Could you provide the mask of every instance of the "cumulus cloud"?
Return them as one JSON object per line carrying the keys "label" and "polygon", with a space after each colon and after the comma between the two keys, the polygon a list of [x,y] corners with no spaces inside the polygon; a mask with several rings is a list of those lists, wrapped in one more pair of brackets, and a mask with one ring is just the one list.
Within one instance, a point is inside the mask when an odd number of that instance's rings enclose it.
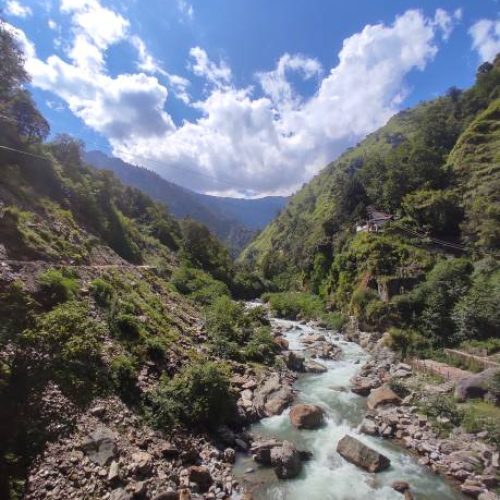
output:
{"label": "cumulus cloud", "polygon": [[475,49],[483,62],[488,61],[492,61],[500,51],[500,20],[496,20],[482,19],[471,26],[469,33],[472,38],[472,44],[474,51]]}
{"label": "cumulus cloud", "polygon": [[193,61],[188,67],[192,70],[195,75],[205,78],[206,80],[216,87],[223,87],[229,84],[232,78],[232,73],[230,67],[222,60],[218,63],[210,60],[205,50],[197,46],[191,49],[189,53]]}
{"label": "cumulus cloud", "polygon": [[19,1],[15,0],[7,0],[4,11],[8,15],[16,17],[25,18],[31,15],[32,11],[30,7],[25,5],[22,5]]}
{"label": "cumulus cloud", "polygon": [[[149,54],[144,44],[131,38],[138,53],[138,73],[112,77],[106,74],[102,58],[107,47],[123,37],[129,28],[126,20],[111,15],[116,25],[88,35],[89,24],[84,14],[91,8],[96,9],[96,0],[62,0],[72,17],[74,36],[68,62],[55,55],[43,62],[33,53],[26,63],[35,85],[55,93],[90,127],[107,137],[114,153],[124,159],[151,168],[171,180],[196,190],[226,195],[291,193],[345,149],[386,122],[400,107],[408,92],[404,79],[412,70],[423,70],[436,54],[438,41],[448,37],[459,15],[438,11],[434,17],[426,17],[418,10],[409,10],[389,24],[368,25],[361,31],[344,40],[337,65],[325,71],[316,59],[297,54],[284,54],[273,69],[256,73],[257,86],[239,87],[235,84],[230,66],[225,60],[212,60],[202,47],[192,47],[188,67],[193,75],[206,81],[205,95],[197,100],[188,96],[189,79],[166,72]],[[168,88],[201,115],[198,119],[175,125],[165,110],[169,96]],[[292,76],[317,82],[313,96],[304,97],[294,88]],[[79,40],[80,36],[99,50],[100,58]]]}

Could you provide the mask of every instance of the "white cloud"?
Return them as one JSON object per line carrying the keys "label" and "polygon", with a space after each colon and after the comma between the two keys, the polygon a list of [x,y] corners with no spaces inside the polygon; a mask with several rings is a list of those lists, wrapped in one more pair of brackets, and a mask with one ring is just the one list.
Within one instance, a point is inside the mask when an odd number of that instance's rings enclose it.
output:
{"label": "white cloud", "polygon": [[23,5],[17,0],[7,0],[5,7],[5,14],[16,17],[25,18],[32,15],[32,9],[28,6]]}
{"label": "white cloud", "polygon": [[291,55],[286,52],[279,60],[275,70],[268,72],[257,73],[257,77],[265,94],[269,96],[278,108],[282,109],[285,106],[298,105],[300,101],[300,96],[295,93],[291,85],[287,79],[287,71],[293,71],[297,72],[305,79],[310,79],[314,77],[319,77],[322,71],[321,64],[315,59],[308,58],[301,55]]}
{"label": "white cloud", "polygon": [[457,9],[451,14],[444,10],[439,7],[436,11],[434,18],[434,24],[439,27],[442,31],[442,36],[444,40],[447,40],[450,36],[455,26],[455,24],[461,20],[463,12],[461,8]]}
{"label": "white cloud", "polygon": [[191,49],[189,53],[194,62],[189,66],[195,75],[205,78],[209,82],[216,87],[222,87],[228,85],[232,78],[232,73],[227,63],[221,60],[218,64],[209,59],[205,50],[197,46]]}
{"label": "white cloud", "polygon": [[52,30],[56,31],[58,28],[57,24],[54,20],[50,19],[48,21],[48,27]]}
{"label": "white cloud", "polygon": [[500,51],[500,20],[493,21],[495,20],[482,19],[471,26],[469,33],[473,40],[472,45],[474,50],[476,50],[482,61],[492,61]]}
{"label": "white cloud", "polygon": [[181,14],[189,19],[192,19],[194,15],[194,10],[191,4],[186,0],[177,0],[177,7]]}
{"label": "white cloud", "polygon": [[[73,18],[74,34],[68,63],[55,54],[42,62],[32,51],[26,66],[33,77],[33,84],[56,94],[90,127],[107,137],[115,154],[156,171],[173,181],[197,190],[222,194],[252,193],[267,194],[292,192],[345,149],[386,122],[399,109],[407,93],[405,78],[413,70],[423,70],[436,54],[438,38],[447,38],[458,16],[439,12],[432,18],[426,18],[420,11],[410,10],[395,19],[392,24],[367,25],[362,31],[345,39],[338,55],[339,64],[324,73],[319,61],[302,55],[283,54],[273,70],[256,74],[260,87],[239,88],[234,83],[230,66],[223,60],[213,61],[202,47],[190,49],[190,70],[207,83],[206,94],[201,100],[192,100],[188,94],[189,82],[186,78],[166,72],[149,53],[141,40],[130,38],[138,53],[140,73],[110,76],[105,73],[104,55],[107,47],[124,37],[129,23],[122,18],[114,28],[88,33],[89,25],[80,14],[95,5],[96,1],[63,0],[66,10]],[[164,79],[174,94],[200,113],[200,118],[176,126],[165,111],[169,94],[166,87],[155,75]],[[291,74],[318,82],[314,95],[302,97],[290,81]],[[94,52],[79,40],[79,36],[101,51]]]}

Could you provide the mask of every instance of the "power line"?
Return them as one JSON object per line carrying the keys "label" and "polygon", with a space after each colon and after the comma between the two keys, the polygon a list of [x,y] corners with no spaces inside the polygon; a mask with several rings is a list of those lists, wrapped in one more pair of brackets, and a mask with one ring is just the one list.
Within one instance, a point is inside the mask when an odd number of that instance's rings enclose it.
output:
{"label": "power line", "polygon": [[5,146],[4,145],[0,145],[0,149],[2,149],[23,154],[27,156],[33,157],[45,160],[51,162],[52,160],[50,158],[35,154],[22,150]]}

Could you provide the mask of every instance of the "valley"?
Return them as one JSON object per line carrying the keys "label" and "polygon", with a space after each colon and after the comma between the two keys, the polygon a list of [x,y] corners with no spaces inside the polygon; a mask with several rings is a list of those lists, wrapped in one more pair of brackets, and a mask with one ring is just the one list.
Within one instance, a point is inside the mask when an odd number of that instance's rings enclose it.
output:
{"label": "valley", "polygon": [[65,133],[50,135],[50,126],[28,89],[25,55],[13,33],[0,24],[0,51],[4,65],[0,73],[0,455],[0,498],[8,500],[71,499],[135,500],[264,499],[496,499],[500,491],[500,374],[497,361],[500,345],[500,56],[478,67],[474,84],[402,111],[326,167],[294,195],[245,199],[213,197],[183,188],[146,169],[85,149],[83,142]]}

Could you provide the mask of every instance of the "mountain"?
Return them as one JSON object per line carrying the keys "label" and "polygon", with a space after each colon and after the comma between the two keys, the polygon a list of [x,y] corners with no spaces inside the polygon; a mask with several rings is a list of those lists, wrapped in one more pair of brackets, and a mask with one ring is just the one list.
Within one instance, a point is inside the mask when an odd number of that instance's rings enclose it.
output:
{"label": "mountain", "polygon": [[384,126],[334,161],[294,196],[281,214],[262,231],[240,256],[240,261],[255,269],[281,289],[305,291],[320,295],[333,311],[356,318],[364,331],[388,332],[387,342],[405,356],[411,352],[428,357],[443,347],[458,346],[467,349],[498,341],[500,318],[497,306],[500,298],[500,55],[493,64],[485,63],[478,69],[475,85],[464,91],[452,88],[443,96],[399,113]]}
{"label": "mountain", "polygon": [[85,154],[86,161],[97,168],[111,170],[123,183],[136,187],[156,200],[166,204],[174,216],[181,218],[190,217],[204,224],[218,236],[230,249],[235,256],[250,241],[257,231],[261,229],[274,218],[287,202],[287,198],[277,196],[252,199],[225,198],[199,194],[170,182],[150,170],[127,163],[117,158],[110,157],[98,151],[90,151]]}

